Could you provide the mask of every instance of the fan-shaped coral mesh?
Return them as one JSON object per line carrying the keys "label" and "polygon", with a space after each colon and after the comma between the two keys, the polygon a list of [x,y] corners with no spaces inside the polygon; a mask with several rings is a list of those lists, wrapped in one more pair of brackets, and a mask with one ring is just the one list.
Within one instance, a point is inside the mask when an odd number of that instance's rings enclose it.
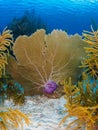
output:
{"label": "fan-shaped coral mesh", "polygon": [[76,67],[80,65],[81,58],[85,55],[83,47],[84,43],[79,35],[68,36],[64,31],[60,30],[53,30],[50,34],[46,35],[44,30],[42,29],[35,32],[35,33],[30,36],[20,36],[17,38],[13,47],[13,50],[17,60],[11,57],[9,60],[9,70],[16,81],[17,81],[24,87],[26,95],[41,94],[43,93],[43,89],[48,81],[52,81],[56,83],[57,84],[62,80],[67,78],[71,76],[73,80],[74,83],[78,77],[80,72],[78,67]]}

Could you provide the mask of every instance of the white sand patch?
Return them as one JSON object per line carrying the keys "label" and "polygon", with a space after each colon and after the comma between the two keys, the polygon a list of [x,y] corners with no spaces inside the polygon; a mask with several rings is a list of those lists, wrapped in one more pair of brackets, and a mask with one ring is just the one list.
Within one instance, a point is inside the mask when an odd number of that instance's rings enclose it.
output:
{"label": "white sand patch", "polygon": [[[66,130],[66,127],[68,123],[72,120],[74,119],[72,117],[67,120],[64,125],[60,126],[59,125],[59,124],[62,119],[66,114],[67,113],[64,113],[65,108],[64,107],[65,102],[66,104],[64,97],[58,98],[60,99],[50,99],[46,97],[42,96],[35,96],[33,97],[26,97],[26,101],[24,105],[22,106],[15,106],[12,101],[8,101],[8,100],[5,101],[5,105],[6,107],[10,107],[15,109],[16,108],[29,115],[31,122],[31,123],[28,127],[24,122],[24,130]],[[14,130],[13,128],[12,130]]]}

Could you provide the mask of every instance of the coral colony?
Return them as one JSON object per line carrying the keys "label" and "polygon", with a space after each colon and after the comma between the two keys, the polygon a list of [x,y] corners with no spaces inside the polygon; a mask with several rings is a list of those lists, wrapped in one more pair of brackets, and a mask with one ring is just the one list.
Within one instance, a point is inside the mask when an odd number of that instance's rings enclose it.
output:
{"label": "coral colony", "polygon": [[66,102],[65,106],[67,109],[68,115],[64,117],[61,123],[65,121],[68,117],[72,116],[76,117],[76,120],[72,121],[67,127],[67,129],[71,130],[74,127],[75,130],[79,130],[83,129],[90,130],[98,130],[98,30],[96,31],[95,32],[91,26],[92,32],[84,31],[83,35],[83,39],[88,45],[88,46],[84,48],[86,52],[87,55],[86,56],[82,61],[82,65],[80,67],[84,68],[84,70],[82,74],[82,80],[80,81],[75,85],[74,86],[71,82],[71,77],[67,83],[65,80],[64,84],[65,98],[67,100],[67,104]]}
{"label": "coral colony", "polygon": [[[45,93],[52,95],[56,90],[59,94],[62,91],[58,91],[62,89],[65,94],[66,103],[65,106],[67,114],[60,123],[60,125],[65,122],[67,118],[72,116],[77,118],[69,124],[66,129],[73,130],[73,129],[78,130],[86,129],[87,130],[98,130],[98,30],[90,32],[84,31],[83,34],[83,38],[77,34],[69,36],[67,33],[61,30],[53,30],[50,34],[46,34],[44,29],[41,29],[36,31],[36,32],[29,36],[26,35],[20,36],[13,42],[13,38],[11,30],[4,30],[0,37],[0,77],[3,78],[4,74],[6,77],[8,73],[11,75],[7,84],[10,91],[8,91],[3,95],[1,89],[3,85],[3,81],[1,81],[0,92],[1,96],[6,96],[4,95],[8,93],[12,95],[13,89],[14,88],[16,92],[15,86],[19,86],[20,83],[24,89],[24,93],[22,96],[38,95],[42,95]],[[18,129],[20,125],[22,129],[23,124],[22,120],[29,124],[28,116],[17,110],[10,109],[0,105],[0,129],[4,130],[8,130],[9,126],[12,126]],[[11,97],[19,97],[14,99],[17,104],[21,96],[18,90],[16,95]],[[9,47],[13,52],[16,57],[9,56],[10,52]],[[64,86],[64,90],[62,87],[60,86]],[[81,78],[79,81],[79,76]],[[13,48],[12,46],[13,43]],[[23,102],[23,97],[22,100]]]}
{"label": "coral colony", "polygon": [[42,30],[37,30],[35,33],[30,36],[19,36],[16,40],[13,47],[13,51],[15,55],[16,59],[12,57],[10,57],[8,62],[9,64],[8,69],[11,74],[15,80],[21,84],[24,88],[25,95],[29,95],[42,94],[45,92],[52,94],[56,88],[62,89],[58,85],[61,80],[62,80],[71,76],[74,82],[76,81],[79,75],[78,74],[81,70],[79,67],[81,59],[85,54],[83,47],[84,43],[79,35],[69,36],[63,31],[61,30],[53,30],[49,35],[45,34],[45,30],[41,29]]}
{"label": "coral colony", "polygon": [[[18,110],[14,110],[10,108],[5,108],[0,101],[0,129],[5,130],[9,130],[9,129],[11,126],[17,128],[23,127],[23,122],[22,122],[24,118],[24,121],[28,124],[29,124],[29,120],[27,116],[20,111]],[[13,43],[13,39],[12,32],[9,30],[4,30],[0,36],[0,77],[2,77],[5,73],[5,65],[7,64],[7,60],[9,52],[9,48],[8,50],[9,46],[11,50],[11,44]],[[1,100],[3,99],[2,96],[2,88],[1,84],[3,83],[0,83],[0,94]]]}

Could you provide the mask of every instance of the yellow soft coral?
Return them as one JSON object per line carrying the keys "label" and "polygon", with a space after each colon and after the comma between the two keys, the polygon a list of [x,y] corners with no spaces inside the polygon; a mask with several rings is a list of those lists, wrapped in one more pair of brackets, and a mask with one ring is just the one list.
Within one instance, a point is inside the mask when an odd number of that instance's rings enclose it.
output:
{"label": "yellow soft coral", "polygon": [[85,72],[88,73],[90,73],[88,74],[94,78],[97,78],[98,80],[98,30],[94,31],[92,27],[91,30],[92,28],[92,32],[84,31],[83,35],[84,39],[83,40],[90,46],[86,47],[85,46],[85,50],[87,54],[86,58],[84,58],[84,60],[82,62],[82,67],[84,68],[85,66]]}
{"label": "yellow soft coral", "polygon": [[[98,123],[98,99],[97,101],[98,95],[97,97],[98,91],[95,92],[93,88],[93,83],[91,86],[88,80],[87,79],[80,82],[79,81],[77,85],[72,85],[71,80],[69,77],[69,82],[64,82],[64,89],[66,102],[65,106],[67,115],[64,117],[60,123],[60,124],[64,123],[70,116],[76,117],[75,118],[72,122],[71,121],[68,125],[66,129],[71,130],[80,130],[84,129],[89,130],[94,130],[94,127],[97,127]],[[97,90],[97,85],[95,86],[96,88]]]}
{"label": "yellow soft coral", "polygon": [[23,114],[22,112],[18,110],[14,110],[10,108],[0,108],[0,129],[3,130],[10,130],[12,128],[16,128],[18,130],[20,128],[23,130],[23,119],[28,126],[30,124],[30,120],[29,120],[27,115]]}
{"label": "yellow soft coral", "polygon": [[53,81],[58,84],[60,81],[66,78],[66,80],[69,76],[73,77],[73,81],[76,81],[78,77],[79,76],[77,76],[80,71],[80,70],[77,66],[79,65],[82,58],[85,54],[83,48],[83,42],[78,34],[72,36],[68,36],[64,31],[60,30],[53,30],[50,34],[46,35],[45,32],[46,31],[42,29],[35,32],[35,33],[28,37],[29,36],[20,36],[17,38],[13,47],[13,50],[17,60],[10,58],[9,63],[10,64],[9,67],[8,67],[13,77],[21,84],[22,84],[25,89],[25,94],[29,95],[36,94],[42,94],[43,92],[44,85],[49,81]]}
{"label": "yellow soft coral", "polygon": [[11,45],[13,42],[13,38],[12,34],[10,30],[3,30],[2,34],[0,36],[0,78],[4,72],[5,74],[5,66],[7,63],[7,56],[9,53],[9,48],[8,50],[9,46],[11,49]]}
{"label": "yellow soft coral", "polygon": [[[10,130],[11,127],[15,127],[15,128],[19,129],[19,127],[23,128],[23,124],[22,120],[23,122],[23,118],[27,125],[28,123],[29,125],[29,120],[28,116],[27,116],[20,111],[18,110],[14,110],[10,108],[5,108],[4,106],[2,107],[3,104],[0,104],[0,130]],[[2,77],[5,72],[5,66],[7,63],[7,57],[9,53],[9,48],[10,50],[13,43],[13,39],[12,32],[9,30],[4,30],[0,36],[0,78]],[[2,89],[0,93],[1,96],[0,97],[2,101]]]}
{"label": "yellow soft coral", "polygon": [[75,85],[72,85],[71,83],[71,79],[69,79],[69,82],[64,82],[64,89],[66,96],[65,94],[65,98],[67,102],[65,105],[65,106],[67,109],[67,114],[63,119],[61,122],[61,123],[65,123],[64,122],[67,118],[71,116],[76,117],[76,119],[70,123],[69,124],[67,127],[67,129],[72,130],[80,130],[84,129],[89,130],[97,130],[98,128],[98,30],[96,31],[95,32],[92,28],[92,32],[85,31],[83,34],[83,40],[90,46],[85,47],[85,52],[86,50],[87,56],[83,59],[82,64],[82,66],[80,67],[84,68],[84,70],[82,74],[82,78],[81,81],[77,81],[79,82]]}

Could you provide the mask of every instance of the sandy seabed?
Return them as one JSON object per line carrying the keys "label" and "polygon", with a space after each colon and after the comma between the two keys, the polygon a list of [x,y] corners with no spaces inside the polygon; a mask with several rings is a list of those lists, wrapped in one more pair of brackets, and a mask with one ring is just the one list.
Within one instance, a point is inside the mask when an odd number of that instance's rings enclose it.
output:
{"label": "sandy seabed", "polygon": [[[59,124],[62,119],[66,114],[67,113],[64,113],[65,108],[64,105],[66,102],[63,96],[61,98],[57,99],[51,99],[44,96],[40,96],[38,95],[39,96],[27,97],[26,96],[26,101],[24,105],[22,106],[15,106],[12,101],[8,101],[8,100],[5,101],[5,105],[6,107],[10,107],[14,109],[18,109],[25,113],[26,114],[28,114],[31,122],[29,126],[26,125],[24,121],[24,130],[66,130],[66,125],[67,127],[68,123],[75,119],[72,117],[70,117],[65,123],[60,126],[59,125]],[[12,128],[11,130],[16,130]],[[18,129],[18,130],[22,130],[20,129],[22,128]]]}

